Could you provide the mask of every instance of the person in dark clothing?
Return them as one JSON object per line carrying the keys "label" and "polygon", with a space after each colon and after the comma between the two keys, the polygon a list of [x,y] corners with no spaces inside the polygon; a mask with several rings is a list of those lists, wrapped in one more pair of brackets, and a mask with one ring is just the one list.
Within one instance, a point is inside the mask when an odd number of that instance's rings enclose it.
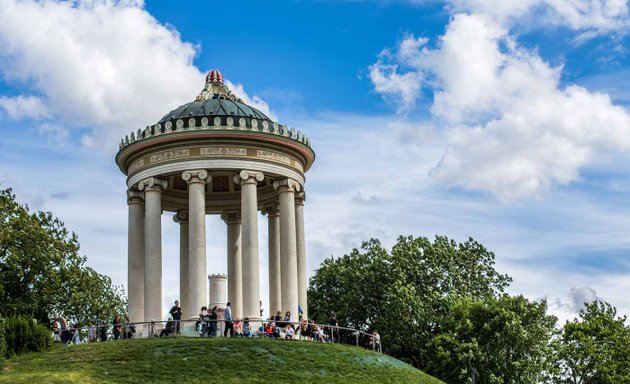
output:
{"label": "person in dark clothing", "polygon": [[101,321],[100,325],[99,326],[99,338],[101,342],[107,341],[108,336],[107,335],[107,327],[105,323]]}
{"label": "person in dark clothing", "polygon": [[117,314],[116,314],[112,323],[113,325],[113,330],[114,340],[119,340],[121,332],[122,321],[119,315]]}
{"label": "person in dark clothing", "polygon": [[338,322],[336,318],[336,314],[332,311],[331,316],[331,317],[328,323],[330,332],[330,339],[333,343],[335,342],[339,342],[340,340],[339,330],[339,326]]}
{"label": "person in dark clothing", "polygon": [[175,322],[172,317],[169,317],[167,322],[165,328],[162,329],[159,336],[161,337],[170,336],[174,335],[176,324],[175,326]]}
{"label": "person in dark clothing", "polygon": [[209,320],[210,318],[209,325],[209,336],[213,337],[216,336],[217,327],[218,311],[218,307],[214,306],[211,311],[209,315]]}
{"label": "person in dark clothing", "polygon": [[68,328],[67,321],[62,316],[58,316],[54,318],[54,322],[58,322],[59,325],[61,342],[65,344],[69,343],[71,339],[71,335],[69,330]]}
{"label": "person in dark clothing", "polygon": [[277,312],[274,318],[273,316],[274,325],[277,327],[283,328],[284,327],[284,323],[282,321],[283,319],[281,311],[277,311]]}
{"label": "person in dark clothing", "polygon": [[179,300],[174,301],[174,306],[170,309],[169,313],[172,317],[175,322],[176,331],[175,332],[180,335],[180,324],[182,316],[182,309],[181,309]]}

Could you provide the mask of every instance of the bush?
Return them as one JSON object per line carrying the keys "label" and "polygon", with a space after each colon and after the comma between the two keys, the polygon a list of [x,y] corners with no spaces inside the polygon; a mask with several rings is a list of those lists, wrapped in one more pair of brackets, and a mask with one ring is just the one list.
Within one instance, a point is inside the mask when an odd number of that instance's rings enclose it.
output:
{"label": "bush", "polygon": [[5,355],[8,357],[27,352],[34,352],[48,349],[53,343],[51,333],[47,328],[42,325],[37,323],[33,318],[21,316],[13,316],[6,319],[4,323],[4,336],[6,343],[6,351]]}

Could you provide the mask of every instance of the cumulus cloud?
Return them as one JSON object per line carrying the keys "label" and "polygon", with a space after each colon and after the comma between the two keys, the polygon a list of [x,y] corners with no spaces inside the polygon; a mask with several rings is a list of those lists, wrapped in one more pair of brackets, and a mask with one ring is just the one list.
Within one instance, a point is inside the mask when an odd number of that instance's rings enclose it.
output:
{"label": "cumulus cloud", "polygon": [[176,31],[161,24],[142,8],[142,2],[106,1],[67,2],[55,1],[30,1],[2,0],[0,4],[0,56],[2,60],[2,73],[8,81],[27,86],[39,94],[55,119],[70,127],[93,128],[92,135],[104,136],[113,148],[122,134],[150,123],[185,100],[193,98],[203,82],[203,75],[192,63],[196,51],[193,45],[183,42]]}
{"label": "cumulus cloud", "polygon": [[[442,158],[431,171],[434,178],[450,186],[489,192],[507,201],[526,196],[534,196],[554,185],[565,185],[579,178],[579,170],[604,153],[630,150],[630,117],[625,109],[613,104],[607,94],[591,92],[575,85],[563,87],[560,83],[561,67],[553,67],[544,61],[535,51],[520,47],[507,28],[485,14],[461,14],[454,16],[436,48],[430,49],[418,44],[419,40],[411,36],[404,39],[391,59],[394,65],[401,65],[404,69],[400,77],[414,72],[413,79],[429,79],[424,82],[418,80],[414,87],[430,87],[435,96],[430,111],[442,125],[449,145]],[[373,81],[376,90],[386,97],[393,91],[382,92],[380,83]],[[376,65],[383,65],[380,58]]]}
{"label": "cumulus cloud", "polygon": [[62,145],[68,141],[70,133],[67,129],[61,126],[49,123],[43,123],[38,128],[38,132],[43,135],[47,136],[49,142],[52,142],[57,144]]}
{"label": "cumulus cloud", "polygon": [[26,118],[37,120],[49,116],[48,110],[44,102],[39,97],[33,96],[21,96],[13,97],[0,96],[0,107],[11,119],[18,120]]}
{"label": "cumulus cloud", "polygon": [[225,83],[235,95],[242,99],[244,103],[253,107],[259,110],[265,114],[274,121],[278,121],[278,118],[274,112],[270,108],[267,102],[260,97],[256,95],[250,96],[245,90],[242,84],[235,84],[226,79]]}
{"label": "cumulus cloud", "polygon": [[565,299],[557,298],[552,302],[552,309],[568,313],[574,314],[584,309],[586,305],[598,300],[602,300],[598,295],[596,291],[590,287],[586,286],[580,287],[572,287]]}
{"label": "cumulus cloud", "polygon": [[579,32],[579,40],[608,33],[612,31],[626,33],[630,27],[630,13],[627,0],[523,0],[515,1],[493,0],[451,0],[448,4],[454,13],[462,12],[482,14],[501,24],[507,24],[515,21],[520,18],[526,19],[528,23],[535,24],[543,23],[558,26],[563,26]]}
{"label": "cumulus cloud", "polygon": [[399,65],[388,63],[395,59],[405,63],[413,59],[416,53],[428,40],[424,38],[416,38],[410,36],[401,42],[398,52],[394,55],[388,50],[383,50],[379,55],[378,61],[369,67],[369,76],[375,88],[375,91],[382,95],[389,101],[399,105],[398,112],[404,112],[409,110],[415,106],[416,100],[420,97],[421,93],[423,79],[421,72],[413,71],[402,73],[398,73]]}
{"label": "cumulus cloud", "polygon": [[578,312],[584,308],[585,304],[589,304],[595,301],[600,299],[598,296],[596,291],[589,287],[585,286],[580,288],[572,287],[570,290],[569,295],[570,303],[572,306],[573,311]]}
{"label": "cumulus cloud", "polygon": [[[47,126],[62,126],[75,131],[81,130],[80,142],[88,146],[104,145],[106,150],[114,149],[120,137],[129,132],[153,123],[169,111],[186,102],[193,100],[203,86],[204,74],[192,63],[199,47],[183,41],[176,30],[159,22],[144,9],[142,1],[121,1],[97,0],[68,2],[51,0],[35,1],[0,0],[0,70],[5,80],[27,89],[38,96],[0,97],[0,106],[10,118],[50,118]],[[257,96],[250,97],[239,84],[234,88],[239,95],[254,106],[273,116],[266,103]],[[47,135],[52,131],[44,129]]]}

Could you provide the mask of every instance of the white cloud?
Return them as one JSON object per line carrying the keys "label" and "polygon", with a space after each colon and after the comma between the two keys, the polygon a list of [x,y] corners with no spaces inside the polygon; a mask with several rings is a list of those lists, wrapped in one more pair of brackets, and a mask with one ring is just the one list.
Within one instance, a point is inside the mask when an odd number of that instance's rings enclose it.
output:
{"label": "white cloud", "polygon": [[[178,32],[160,23],[142,8],[142,2],[93,1],[81,2],[0,0],[0,57],[2,61],[2,73],[6,80],[29,88],[43,97],[37,101],[20,96],[16,100],[44,103],[55,121],[72,128],[93,128],[91,135],[106,138],[98,141],[113,149],[121,135],[154,122],[167,112],[186,101],[192,100],[203,86],[203,74],[191,63],[197,49],[191,44],[182,42]],[[16,119],[26,115],[14,108]]]}
{"label": "white cloud", "polygon": [[242,84],[235,84],[226,79],[225,83],[236,96],[242,99],[244,103],[253,107],[259,110],[264,113],[268,117],[274,121],[278,122],[278,118],[274,112],[270,108],[267,102],[260,97],[256,95],[250,97],[244,88]]}
{"label": "white cloud", "polygon": [[627,0],[545,0],[545,2],[559,18],[559,23],[564,24],[575,30],[585,30],[589,36],[615,31],[627,32],[630,25],[630,15]]}
{"label": "white cloud", "polygon": [[630,15],[627,0],[520,0],[516,1],[494,0],[449,0],[449,6],[454,13],[465,12],[485,15],[494,21],[502,25],[508,25],[512,23],[527,23],[531,25],[548,25],[563,26],[579,32],[579,38],[584,39],[613,32],[627,33],[630,26]]}
{"label": "white cloud", "polygon": [[61,126],[53,124],[47,123],[39,125],[38,129],[39,133],[45,135],[49,142],[53,142],[59,145],[63,145],[63,144],[68,142],[70,135],[69,131],[65,128]]}
{"label": "white cloud", "polygon": [[369,67],[369,76],[377,92],[384,96],[386,100],[399,104],[398,112],[403,112],[408,110],[415,106],[416,100],[421,96],[421,88],[422,78],[420,72],[409,72],[402,74],[398,73],[398,65],[386,64],[382,60],[389,55],[384,51],[378,61]]}
{"label": "white cloud", "polygon": [[0,106],[11,119],[18,120],[26,118],[37,120],[38,119],[44,118],[49,116],[48,110],[41,98],[34,96],[21,96],[12,97],[0,96]]}
{"label": "white cloud", "polygon": [[[504,200],[536,195],[554,185],[565,185],[579,178],[579,171],[600,155],[630,149],[630,117],[626,110],[613,104],[606,94],[592,92],[577,86],[561,87],[560,82],[561,67],[555,68],[542,60],[535,51],[524,49],[510,36],[508,30],[483,14],[459,14],[454,16],[436,49],[421,48],[413,37],[407,37],[400,45],[392,66],[402,62],[407,70],[402,76],[415,72],[414,79],[431,79],[424,84],[418,81],[415,86],[431,86],[434,92],[434,101],[430,111],[443,123],[449,145],[442,158],[432,171],[434,177],[447,185],[492,193]],[[383,87],[379,82],[373,82],[377,91]],[[380,58],[376,65],[383,65]],[[386,97],[390,93],[381,91]]]}

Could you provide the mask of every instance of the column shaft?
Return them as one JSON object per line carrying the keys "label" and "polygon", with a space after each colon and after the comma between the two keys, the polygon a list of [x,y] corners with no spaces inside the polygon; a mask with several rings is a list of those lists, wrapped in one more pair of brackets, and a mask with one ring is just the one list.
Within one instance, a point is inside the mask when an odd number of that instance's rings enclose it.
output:
{"label": "column shaft", "polygon": [[241,226],[240,215],[232,213],[222,215],[227,225],[227,241],[228,263],[228,274],[227,278],[228,288],[228,300],[231,304],[232,317],[235,319],[243,319],[243,289],[242,266],[241,239],[242,234]]}
{"label": "column shaft", "polygon": [[145,231],[144,235],[145,243],[144,300],[144,321],[153,320],[159,321],[163,320],[162,315],[162,258],[161,235],[161,216],[162,212],[161,199],[161,190],[166,187],[166,182],[155,178],[151,178],[139,183],[140,189],[145,189],[145,216],[144,225]]}
{"label": "column shaft", "polygon": [[182,314],[188,313],[190,309],[189,288],[189,231],[188,210],[180,210],[173,218],[175,222],[179,223],[180,235],[179,239],[180,243],[180,287],[179,291],[180,299],[180,306],[182,309]]}
{"label": "column shaft", "polygon": [[188,272],[189,284],[188,297],[189,301],[188,312],[183,314],[187,318],[196,318],[202,306],[207,306],[208,302],[207,276],[206,269],[206,254],[205,219],[206,208],[205,205],[205,187],[208,176],[206,171],[202,170],[200,171],[187,171],[182,174],[182,178],[188,182],[189,206],[189,259]]}
{"label": "column shaft", "polygon": [[262,181],[264,177],[262,173],[257,172],[241,171],[237,178],[240,182],[241,186],[241,191],[242,247],[242,270],[243,292],[243,316],[252,319],[256,319],[260,318],[259,266],[258,241],[257,181]]}
{"label": "column shaft", "polygon": [[138,191],[128,191],[128,203],[129,207],[128,226],[128,314],[131,320],[135,322],[139,322],[144,320],[144,275],[145,271],[144,220],[144,202],[142,198],[142,193]]}
{"label": "column shaft", "polygon": [[306,266],[305,244],[304,223],[304,194],[303,192],[296,195],[295,215],[296,221],[296,238],[297,260],[298,305],[302,310],[304,318],[308,318],[307,291]]}
{"label": "column shaft", "polygon": [[297,320],[298,302],[297,258],[296,237],[295,196],[294,189],[291,182],[287,185],[281,185],[278,189],[279,195],[280,225],[280,240],[281,264],[281,303],[283,312],[290,311],[293,319]]}
{"label": "column shaft", "polygon": [[280,226],[277,206],[269,210],[268,211],[268,249],[269,281],[269,313],[272,315],[282,310],[281,289],[281,276],[280,243]]}

